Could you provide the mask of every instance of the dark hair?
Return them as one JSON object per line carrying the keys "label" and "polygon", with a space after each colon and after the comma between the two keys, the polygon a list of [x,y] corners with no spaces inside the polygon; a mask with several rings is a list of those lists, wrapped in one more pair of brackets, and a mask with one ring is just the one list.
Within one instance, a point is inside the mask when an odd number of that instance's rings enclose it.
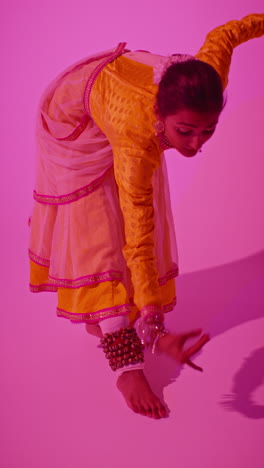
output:
{"label": "dark hair", "polygon": [[156,108],[160,116],[164,118],[175,113],[178,110],[186,108],[194,111],[203,113],[211,111],[216,112],[221,112],[224,106],[223,89],[220,77],[212,66],[199,60],[191,59],[186,61],[173,64],[168,68],[161,80],[157,95]]}

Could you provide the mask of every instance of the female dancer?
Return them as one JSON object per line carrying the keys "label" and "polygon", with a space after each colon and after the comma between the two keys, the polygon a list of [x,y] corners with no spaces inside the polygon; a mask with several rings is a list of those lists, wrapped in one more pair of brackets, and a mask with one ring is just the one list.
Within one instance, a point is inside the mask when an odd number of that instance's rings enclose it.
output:
{"label": "female dancer", "polygon": [[123,42],[117,48],[88,58],[69,68],[50,85],[41,100],[37,126],[38,163],[34,210],[32,216],[30,250],[31,277],[30,286],[32,291],[58,291],[57,315],[75,322],[85,322],[88,331],[101,337],[102,346],[111,367],[117,374],[117,385],[129,406],[141,414],[156,418],[165,417],[165,408],[150,388],[143,371],[143,346],[166,353],[181,363],[185,363],[198,370],[202,370],[191,361],[191,357],[208,341],[209,335],[203,334],[189,349],[182,348],[189,337],[199,337],[201,330],[195,330],[185,334],[173,335],[164,328],[164,314],[174,308],[176,299],[174,278],[178,275],[177,251],[172,219],[163,150],[174,147],[185,157],[193,157],[213,134],[223,107],[223,91],[226,85],[233,48],[241,43],[264,34],[264,14],[252,14],[239,21],[232,21],[211,31],[195,57],[180,55],[162,57],[141,51],[133,53],[125,49]]}

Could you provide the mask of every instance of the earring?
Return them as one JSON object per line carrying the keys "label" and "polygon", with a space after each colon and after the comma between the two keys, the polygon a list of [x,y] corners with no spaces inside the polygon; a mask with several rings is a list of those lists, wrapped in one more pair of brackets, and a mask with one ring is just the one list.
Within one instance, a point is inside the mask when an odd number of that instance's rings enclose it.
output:
{"label": "earring", "polygon": [[154,125],[155,132],[155,136],[158,136],[158,134],[163,132],[164,130],[164,125],[162,121],[159,120],[155,122]]}

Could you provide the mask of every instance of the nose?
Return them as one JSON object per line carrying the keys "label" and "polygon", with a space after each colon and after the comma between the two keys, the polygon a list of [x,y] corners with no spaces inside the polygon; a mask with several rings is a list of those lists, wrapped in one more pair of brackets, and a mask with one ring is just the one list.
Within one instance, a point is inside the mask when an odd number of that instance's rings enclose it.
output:
{"label": "nose", "polygon": [[192,137],[192,138],[190,142],[190,145],[189,146],[191,150],[193,150],[197,151],[201,148],[202,144],[202,140],[200,136],[196,136]]}

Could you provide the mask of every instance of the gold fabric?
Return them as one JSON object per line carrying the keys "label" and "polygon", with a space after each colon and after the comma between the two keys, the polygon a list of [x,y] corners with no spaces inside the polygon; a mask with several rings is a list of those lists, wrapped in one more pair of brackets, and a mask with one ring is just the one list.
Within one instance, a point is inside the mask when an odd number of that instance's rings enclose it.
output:
{"label": "gold fabric", "polygon": [[[153,81],[153,70],[150,66],[135,62],[126,57],[122,56],[103,69],[93,85],[90,104],[93,119],[109,140],[113,149],[115,177],[119,188],[120,205],[124,216],[125,225],[126,245],[124,249],[125,258],[130,269],[135,292],[134,301],[139,310],[149,305],[161,306],[161,298],[153,249],[153,222],[152,187],[151,182],[154,171],[160,165],[161,150],[154,132],[153,123],[155,122],[154,107],[157,88]],[[264,32],[264,14],[252,14],[239,21],[231,21],[222,26],[216,28],[207,35],[205,42],[197,54],[197,58],[212,65],[219,74],[225,88],[227,81],[233,48],[250,39],[261,36]]]}
{"label": "gold fabric", "polygon": [[[139,313],[138,309],[128,297],[127,292],[122,282],[115,280],[84,286],[77,288],[64,288],[51,285],[49,279],[49,267],[40,265],[30,259],[30,283],[32,292],[51,291],[58,293],[58,300],[57,315],[69,319],[73,322],[86,322],[88,323],[97,322],[106,318],[113,317],[120,314],[128,314],[131,323],[138,317]],[[164,305],[164,312],[172,310],[175,305],[175,283],[173,277],[164,284],[160,286],[162,304]],[[89,311],[87,311],[87,301],[89,304]]]}
{"label": "gold fabric", "polygon": [[[241,21],[233,20],[225,24],[214,29],[207,34],[205,42],[196,55],[196,58],[209,64],[218,72],[222,80],[223,87],[226,88],[228,81],[228,76],[233,49],[239,45],[251,39],[259,37],[264,34],[264,14],[253,14],[245,16]],[[259,59],[263,60],[263,56]]]}
{"label": "gold fabric", "polygon": [[115,178],[118,184],[120,204],[125,220],[125,227],[126,245],[124,249],[124,255],[130,270],[135,293],[134,301],[139,310],[148,305],[154,305],[161,306],[161,296],[155,259],[153,239],[154,221],[152,183],[152,177],[155,170],[160,164],[161,152],[158,141],[154,134],[154,105],[157,88],[153,83],[153,71],[151,67],[133,61],[125,57],[121,56],[104,69],[96,80],[92,90],[90,104],[93,119],[109,140],[113,150]]}

